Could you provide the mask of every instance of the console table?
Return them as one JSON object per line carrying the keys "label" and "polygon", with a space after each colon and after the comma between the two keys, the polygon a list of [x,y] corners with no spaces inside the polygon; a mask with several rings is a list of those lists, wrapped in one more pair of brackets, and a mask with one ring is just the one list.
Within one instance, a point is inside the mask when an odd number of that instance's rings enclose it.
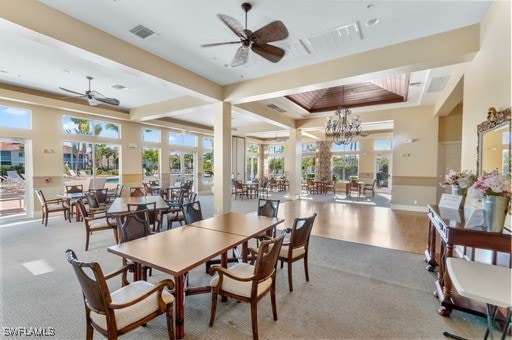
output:
{"label": "console table", "polygon": [[[456,253],[467,260],[474,261],[477,253],[482,250],[488,250],[490,257],[490,264],[504,266],[512,268],[511,250],[512,246],[512,237],[509,232],[502,233],[488,232],[481,230],[464,228],[465,224],[463,210],[453,212],[447,217],[443,215],[437,205],[429,205],[428,210],[429,223],[427,248],[425,252],[425,260],[428,264],[426,269],[433,272],[438,266],[438,274],[435,283],[434,296],[438,297],[441,303],[438,313],[443,316],[449,316],[453,308],[470,313],[485,316],[485,305],[463,297],[453,290],[446,266],[446,257],[455,257],[454,247],[461,246],[462,254]],[[436,254],[436,238],[440,240],[439,249],[439,254]],[[505,309],[502,314],[508,313]]]}

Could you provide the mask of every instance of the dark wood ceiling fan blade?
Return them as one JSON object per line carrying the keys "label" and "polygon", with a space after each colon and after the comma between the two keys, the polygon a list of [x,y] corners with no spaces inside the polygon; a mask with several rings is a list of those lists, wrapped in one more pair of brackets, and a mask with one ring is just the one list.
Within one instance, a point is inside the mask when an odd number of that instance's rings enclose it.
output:
{"label": "dark wood ceiling fan blade", "polygon": [[222,14],[218,14],[218,17],[239,37],[243,39],[247,38],[244,31],[244,28],[240,22],[236,19],[230,16]]}
{"label": "dark wood ceiling fan blade", "polygon": [[103,103],[114,106],[118,106],[120,103],[118,99],[112,98],[105,97],[105,96],[98,92],[93,90],[94,91],[87,91],[87,100],[92,100],[88,102],[92,105],[90,102],[94,100]]}
{"label": "dark wood ceiling fan blade", "polygon": [[275,21],[259,29],[252,33],[250,37],[251,41],[259,45],[265,44],[271,42],[282,40],[287,38],[289,34],[287,29],[285,25],[280,21]]}
{"label": "dark wood ceiling fan blade", "polygon": [[225,45],[232,44],[239,44],[242,42],[240,41],[233,41],[229,42],[224,42],[214,43],[202,44],[199,46],[204,47],[209,47]]}
{"label": "dark wood ceiling fan blade", "polygon": [[278,47],[272,45],[266,44],[259,45],[253,43],[251,47],[252,50],[259,55],[264,58],[274,63],[276,63],[280,61],[285,54],[284,50]]}
{"label": "dark wood ceiling fan blade", "polygon": [[113,106],[119,106],[120,103],[118,99],[113,98],[109,98],[105,97],[103,98],[95,97],[94,99],[99,102],[107,104]]}
{"label": "dark wood ceiling fan blade", "polygon": [[230,66],[234,67],[242,65],[246,63],[247,61],[249,49],[248,47],[244,45],[245,46],[241,46],[237,51],[230,65]]}
{"label": "dark wood ceiling fan blade", "polygon": [[84,96],[86,95],[84,93],[80,93],[75,91],[60,87],[58,88],[67,92],[75,94],[83,97]]}

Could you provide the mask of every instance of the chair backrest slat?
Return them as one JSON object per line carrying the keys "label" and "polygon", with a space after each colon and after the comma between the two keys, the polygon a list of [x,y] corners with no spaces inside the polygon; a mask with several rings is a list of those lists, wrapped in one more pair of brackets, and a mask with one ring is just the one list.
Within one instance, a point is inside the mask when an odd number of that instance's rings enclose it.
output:
{"label": "chair backrest slat", "polygon": [[196,202],[191,202],[183,204],[182,207],[182,211],[185,223],[186,224],[191,224],[191,223],[199,221],[203,219],[201,206],[199,201],[194,201]]}
{"label": "chair backrest slat", "polygon": [[313,215],[308,217],[302,218],[295,218],[294,221],[291,232],[290,241],[290,249],[295,248],[301,247],[305,245],[309,242],[311,232],[315,219],[317,215],[315,212]]}
{"label": "chair backrest slat", "polygon": [[280,200],[261,199],[261,197],[258,202],[258,206],[257,215],[262,216],[272,217],[276,218],[278,214],[279,204],[280,204]]}
{"label": "chair backrest slat", "polygon": [[[80,262],[73,251],[68,249],[66,252],[66,256],[68,261],[72,266],[79,282],[86,302],[92,310],[95,310],[103,313],[107,312],[107,305],[111,303],[111,298],[105,278],[99,263],[95,262]],[[85,269],[91,273],[92,277],[86,273]]]}
{"label": "chair backrest slat", "polygon": [[280,250],[284,239],[284,234],[282,234],[278,237],[270,240],[266,240],[261,243],[259,248],[254,271],[255,279],[254,285],[266,279],[274,273],[278,259]]}
{"label": "chair backrest slat", "polygon": [[116,216],[117,220],[117,224],[119,229],[120,239],[120,243],[126,242],[143,237],[150,235],[149,217],[149,213],[147,209],[130,212]]}

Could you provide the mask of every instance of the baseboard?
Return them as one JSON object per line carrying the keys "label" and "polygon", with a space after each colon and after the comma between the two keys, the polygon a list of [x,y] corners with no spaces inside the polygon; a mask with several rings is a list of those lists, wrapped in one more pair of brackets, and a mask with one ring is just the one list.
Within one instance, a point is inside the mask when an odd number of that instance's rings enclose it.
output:
{"label": "baseboard", "polygon": [[407,205],[403,205],[391,204],[390,208],[396,210],[414,211],[419,212],[428,212],[428,208],[426,206],[422,207],[424,206]]}

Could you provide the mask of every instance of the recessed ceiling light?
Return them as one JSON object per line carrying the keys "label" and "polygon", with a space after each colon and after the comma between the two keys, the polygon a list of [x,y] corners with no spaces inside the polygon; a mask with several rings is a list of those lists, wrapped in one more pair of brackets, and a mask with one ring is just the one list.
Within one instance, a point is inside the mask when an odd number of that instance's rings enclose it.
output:
{"label": "recessed ceiling light", "polygon": [[368,26],[373,26],[378,24],[380,20],[381,19],[375,18],[374,19],[370,19],[366,21],[365,25]]}
{"label": "recessed ceiling light", "polygon": [[65,69],[62,71],[69,74],[72,74],[73,72],[69,70]]}
{"label": "recessed ceiling light", "polygon": [[0,71],[2,73],[3,73],[7,74],[8,72],[9,71],[1,70]]}

